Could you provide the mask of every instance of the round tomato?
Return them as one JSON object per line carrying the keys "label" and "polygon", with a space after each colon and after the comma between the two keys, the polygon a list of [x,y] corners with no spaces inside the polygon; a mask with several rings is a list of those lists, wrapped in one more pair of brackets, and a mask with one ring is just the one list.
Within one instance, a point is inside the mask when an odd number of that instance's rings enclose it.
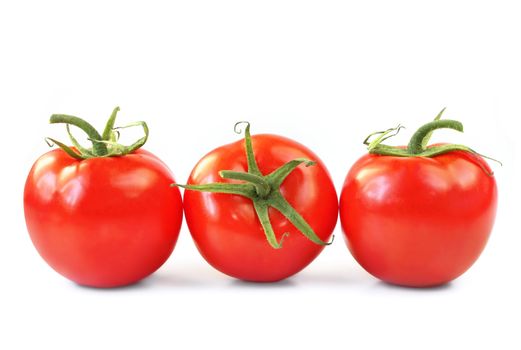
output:
{"label": "round tomato", "polygon": [[493,226],[497,203],[496,181],[485,161],[471,150],[461,145],[442,144],[425,147],[432,131],[441,127],[448,127],[462,131],[462,126],[458,122],[438,119],[417,131],[408,147],[393,147],[380,144],[389,130],[375,142],[370,144],[370,153],[360,158],[349,171],[342,190],[340,202],[340,217],[343,231],[350,251],[363,268],[376,277],[393,284],[416,287],[433,286],[447,283],[464,273],[476,260],[484,248]]}
{"label": "round tomato", "polygon": [[[328,171],[320,159],[306,147],[290,139],[274,135],[257,135],[249,137],[249,123],[246,129],[246,157],[244,143],[239,141],[215,149],[201,159],[191,173],[184,195],[185,215],[190,232],[200,253],[216,269],[230,276],[247,281],[268,282],[282,280],[302,270],[322,251],[336,224],[338,213],[338,204],[336,192]],[[249,180],[255,182],[255,178],[240,175],[253,173],[267,181],[266,192],[262,195],[255,191]],[[233,185],[243,186],[246,193],[233,193]],[[315,166],[297,167],[301,162],[310,165],[310,159]],[[276,179],[268,174],[282,174],[286,175]],[[213,185],[223,185],[214,189]],[[214,184],[223,178],[222,182]]]}
{"label": "round tomato", "polygon": [[[169,257],[177,240],[182,220],[182,203],[179,190],[168,186],[174,181],[171,172],[164,163],[151,153],[141,149],[126,148],[109,142],[104,155],[95,156],[95,148],[78,150],[59,144],[65,149],[56,149],[45,154],[36,161],[27,178],[24,194],[24,207],[27,227],[35,247],[46,262],[59,273],[81,285],[97,287],[112,287],[130,284],[140,280],[157,270]],[[82,127],[86,124],[74,124],[75,119],[65,118],[69,123]],[[51,118],[51,122],[64,122],[57,118]],[[101,137],[97,132],[91,137]]]}

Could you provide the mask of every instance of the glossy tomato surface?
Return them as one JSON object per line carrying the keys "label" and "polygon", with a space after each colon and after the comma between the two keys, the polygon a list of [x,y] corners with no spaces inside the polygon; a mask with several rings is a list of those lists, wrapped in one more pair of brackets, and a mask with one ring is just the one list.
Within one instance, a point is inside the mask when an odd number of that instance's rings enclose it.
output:
{"label": "glossy tomato surface", "polygon": [[74,159],[58,149],[43,155],[34,163],[26,182],[24,196],[25,217],[30,236],[38,252],[51,267],[64,276],[82,285],[98,287],[112,287],[131,284],[151,274],[163,264],[172,252],[178,236],[182,220],[182,203],[179,190],[168,186],[174,181],[171,173],[164,163],[148,151],[142,150],[120,157],[93,158],[80,161]]}
{"label": "glossy tomato surface", "polygon": [[[298,272],[306,266],[323,250],[323,246],[311,242],[290,223],[284,216],[270,207],[269,216],[278,240],[287,231],[290,235],[284,240],[282,248],[276,250],[270,246],[256,214],[251,200],[238,195],[207,193],[186,190],[184,194],[185,215],[192,236],[201,254],[213,267],[230,276],[249,281],[268,282],[281,280]],[[304,218],[323,241],[328,241],[336,224],[338,213],[338,204],[336,192],[329,174],[324,165],[315,154],[304,146],[287,138],[273,135],[253,135],[252,139],[254,152],[260,171],[265,175],[275,170],[285,163],[296,158],[306,158],[316,161],[316,165],[308,167],[299,166],[282,182],[281,193],[287,200]],[[234,182],[230,180],[223,180],[217,173],[221,170],[247,171],[247,163],[243,140],[218,148],[209,153],[200,160],[191,173],[188,184],[201,184],[217,182]]]}
{"label": "glossy tomato surface", "polygon": [[347,176],[342,190],[340,202],[340,215],[342,227],[350,251],[363,268],[376,277],[390,283],[414,287],[433,286],[447,283],[464,273],[476,260],[484,248],[491,232],[495,218],[497,202],[497,189],[495,179],[489,167],[481,158],[466,152],[454,151],[432,158],[416,157],[404,158],[389,156],[365,155],[354,164]]}

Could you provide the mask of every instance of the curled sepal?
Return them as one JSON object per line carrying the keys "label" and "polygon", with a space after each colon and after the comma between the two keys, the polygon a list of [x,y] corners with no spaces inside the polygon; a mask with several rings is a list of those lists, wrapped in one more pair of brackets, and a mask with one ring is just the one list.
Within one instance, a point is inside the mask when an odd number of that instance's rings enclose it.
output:
{"label": "curled sepal", "polygon": [[46,136],[45,140],[49,147],[54,147],[52,146],[57,145],[59,147],[70,156],[75,159],[80,160],[86,159],[83,155],[76,153],[73,149],[57,140],[54,139]]}
{"label": "curled sepal", "polygon": [[109,140],[113,142],[117,142],[119,140],[120,136],[120,132],[117,130],[113,130],[112,132]]}
{"label": "curled sepal", "polygon": [[[84,120],[74,116],[62,114],[53,114],[50,119],[50,123],[65,123],[69,137],[77,152],[64,144],[53,139],[53,143],[57,145],[70,155],[77,159],[85,159],[99,157],[103,157],[122,156],[133,152],[143,146],[148,139],[149,131],[147,124],[143,121],[136,122],[120,127],[114,127],[117,114],[120,108],[116,107],[113,111],[106,124],[102,135],[90,124]],[[123,145],[118,143],[120,132],[118,129],[133,127],[136,126],[142,126],[145,135],[129,146]],[[92,142],[92,148],[86,148],[81,145],[72,134],[70,129],[70,125],[74,125],[84,131],[88,135],[88,140]]]}
{"label": "curled sepal", "polygon": [[[363,142],[365,146],[366,144],[369,151],[370,152],[377,147],[382,144],[381,143],[389,138],[396,136],[404,126],[400,125],[398,125],[398,126],[394,128],[390,128],[384,131],[375,132],[367,136],[365,140]],[[375,136],[376,135],[380,135],[374,139],[375,140],[370,141],[373,136]]]}
{"label": "curled sepal", "polygon": [[78,150],[80,154],[86,157],[93,157],[94,155],[91,150],[88,149],[82,146],[76,139],[72,134],[69,124],[66,124],[66,129],[70,139],[74,146]]}
{"label": "curled sepal", "polygon": [[270,205],[277,210],[282,214],[306,237],[313,242],[319,245],[330,245],[333,240],[330,242],[325,242],[319,237],[316,234],[306,221],[287,201],[279,192],[272,194]]}
{"label": "curled sepal", "polygon": [[120,129],[128,128],[137,126],[141,126],[142,127],[144,132],[144,136],[129,146],[124,146],[125,151],[124,155],[125,154],[131,153],[140,148],[147,142],[149,134],[149,129],[145,121],[139,121],[138,122],[134,122],[126,125],[124,126],[114,128],[116,131]]}
{"label": "curled sepal", "polygon": [[133,152],[141,147],[146,143],[148,136],[149,130],[147,125],[144,121],[140,121],[129,124],[125,126],[114,128],[119,129],[137,126],[142,126],[144,130],[145,136],[141,138],[129,146],[123,145],[117,142],[111,140],[116,140],[119,136],[119,132],[111,132],[111,135],[109,136],[109,140],[100,140],[88,139],[94,143],[101,143],[106,145],[108,151],[107,152],[106,157],[118,156],[122,156]]}

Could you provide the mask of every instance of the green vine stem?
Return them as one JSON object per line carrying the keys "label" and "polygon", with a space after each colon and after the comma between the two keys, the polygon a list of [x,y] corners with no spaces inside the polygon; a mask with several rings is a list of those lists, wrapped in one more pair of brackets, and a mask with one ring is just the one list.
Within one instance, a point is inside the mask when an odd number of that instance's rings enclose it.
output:
{"label": "green vine stem", "polygon": [[291,160],[268,175],[263,175],[260,170],[256,161],[250,133],[250,124],[246,122],[239,122],[234,126],[235,133],[240,133],[238,126],[246,123],[244,142],[248,168],[248,172],[242,172],[223,170],[219,172],[220,178],[242,181],[242,183],[216,183],[196,185],[187,185],[171,184],[188,190],[239,195],[252,200],[254,208],[266,236],[268,242],[274,249],[281,249],[284,240],[290,233],[284,233],[278,242],[269,217],[269,207],[273,208],[278,211],[306,237],[311,241],[319,245],[328,245],[333,242],[325,242],[319,238],[311,227],[301,215],[289,204],[280,191],[280,187],[286,177],[301,164],[312,166],[316,162],[302,158]]}
{"label": "green vine stem", "polygon": [[[149,131],[147,124],[143,121],[136,122],[120,127],[114,127],[117,114],[121,108],[115,107],[106,124],[102,135],[88,122],[80,118],[74,116],[63,114],[53,114],[50,118],[50,124],[65,124],[68,135],[75,149],[63,143],[52,138],[46,138],[46,142],[51,146],[56,145],[73,158],[80,160],[99,157],[109,157],[122,156],[133,152],[143,146],[148,139]],[[131,127],[141,126],[144,132],[144,136],[129,146],[123,145],[118,143],[119,135],[119,129]],[[70,129],[70,125],[76,126],[86,134],[88,139],[92,144],[91,148],[83,147],[72,134]]]}
{"label": "green vine stem", "polygon": [[[461,144],[444,144],[432,146],[428,146],[432,133],[436,130],[446,128],[458,131],[463,133],[463,126],[461,122],[455,120],[441,119],[443,113],[445,109],[444,107],[433,121],[423,125],[412,136],[406,148],[386,145],[381,142],[391,137],[395,137],[403,127],[400,124],[398,127],[389,129],[381,132],[376,132],[369,135],[363,142],[368,148],[369,153],[387,156],[408,157],[433,157],[454,151],[462,151],[471,153],[497,162],[502,165],[500,161],[478,153],[469,147]],[[480,166],[488,173],[489,173],[482,165]],[[370,139],[377,135],[379,135],[373,140]]]}
{"label": "green vine stem", "polygon": [[[81,129],[87,134],[90,139],[95,140],[100,140],[101,136],[95,128],[91,124],[84,120],[80,118],[74,116],[62,114],[53,114],[50,119],[50,124],[64,123],[68,125],[73,125]],[[107,154],[107,149],[105,145],[92,142],[93,153],[98,155],[103,156]]]}
{"label": "green vine stem", "polygon": [[408,145],[408,149],[409,153],[414,154],[420,154],[426,150],[427,143],[423,140],[432,135],[435,130],[443,128],[449,128],[463,133],[463,125],[459,121],[451,120],[435,120],[420,127],[412,136]]}

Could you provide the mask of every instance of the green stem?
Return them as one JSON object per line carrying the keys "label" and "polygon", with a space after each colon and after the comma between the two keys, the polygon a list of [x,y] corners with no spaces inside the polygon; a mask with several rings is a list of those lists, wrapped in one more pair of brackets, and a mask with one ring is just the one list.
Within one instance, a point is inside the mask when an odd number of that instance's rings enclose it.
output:
{"label": "green stem", "polygon": [[[422,143],[422,147],[423,149],[427,148],[427,146],[429,142],[432,135],[433,131],[431,131],[423,138]],[[446,109],[446,107],[444,107],[437,115],[434,119],[434,121],[440,120],[443,114]]]}
{"label": "green stem", "polygon": [[426,144],[424,141],[425,138],[429,138],[435,130],[443,128],[448,128],[462,132],[463,132],[463,125],[459,121],[451,120],[436,120],[426,124],[420,127],[412,136],[408,145],[408,153],[416,155],[422,153],[425,149]]}
{"label": "green stem", "polygon": [[[67,132],[72,143],[78,152],[58,141],[48,138],[52,143],[56,145],[72,157],[79,159],[85,159],[99,157],[109,157],[122,156],[132,153],[144,145],[148,139],[149,133],[149,129],[147,125],[144,121],[135,122],[121,127],[114,127],[117,114],[120,109],[117,106],[113,111],[107,122],[102,135],[90,124],[84,120],[75,116],[60,114],[53,114],[50,119],[50,124],[61,123],[66,124]],[[143,127],[144,136],[139,139],[129,146],[123,145],[118,143],[119,133],[118,129],[133,127],[138,126]],[[70,125],[74,125],[84,131],[88,135],[88,140],[92,142],[92,149],[88,149],[81,146],[81,145],[72,134],[70,130]]]}
{"label": "green stem", "polygon": [[250,183],[255,186],[257,194],[260,198],[264,198],[268,196],[271,190],[270,186],[266,180],[261,176],[253,174],[243,172],[239,172],[227,170],[223,170],[219,172],[220,176],[225,179],[231,179],[249,182]]}
{"label": "green stem", "polygon": [[[366,138],[364,142],[368,147],[369,153],[385,156],[406,157],[433,157],[454,151],[462,151],[467,152],[501,163],[494,159],[476,152],[471,148],[464,145],[456,144],[445,144],[428,147],[428,143],[433,132],[438,129],[447,128],[463,132],[463,126],[461,122],[454,120],[444,120],[440,118],[445,110],[445,108],[439,112],[434,121],[428,123],[422,126],[415,132],[411,138],[407,148],[391,146],[381,143],[390,137],[395,136],[401,127],[385,130],[387,131],[373,133]],[[492,175],[482,164],[478,164],[487,174]],[[374,141],[369,141],[374,135],[379,135]]]}
{"label": "green stem", "polygon": [[237,126],[242,123],[246,123],[244,142],[245,151],[248,164],[248,172],[240,172],[228,170],[223,170],[219,172],[220,176],[224,179],[230,179],[242,181],[246,183],[215,183],[195,185],[184,185],[172,184],[172,186],[176,186],[195,191],[218,193],[241,195],[252,200],[255,211],[263,229],[268,243],[275,249],[281,248],[284,238],[288,236],[288,233],[284,233],[278,242],[269,217],[269,208],[272,207],[284,215],[290,223],[306,237],[313,242],[320,245],[326,245],[331,244],[321,240],[306,221],[286,200],[280,191],[280,187],[284,180],[295,168],[301,164],[308,166],[315,164],[315,162],[302,158],[292,160],[283,165],[268,175],[263,175],[260,170],[256,161],[250,133],[250,124],[247,122],[240,122],[235,125],[235,131],[238,132]]}
{"label": "green stem", "polygon": [[[73,125],[79,128],[85,132],[91,140],[101,140],[102,138],[96,129],[90,124],[84,120],[80,118],[74,116],[62,114],[53,114],[50,119],[50,124],[63,123]],[[93,146],[93,153],[97,156],[105,156],[107,153],[107,146],[101,143],[92,142]]]}

